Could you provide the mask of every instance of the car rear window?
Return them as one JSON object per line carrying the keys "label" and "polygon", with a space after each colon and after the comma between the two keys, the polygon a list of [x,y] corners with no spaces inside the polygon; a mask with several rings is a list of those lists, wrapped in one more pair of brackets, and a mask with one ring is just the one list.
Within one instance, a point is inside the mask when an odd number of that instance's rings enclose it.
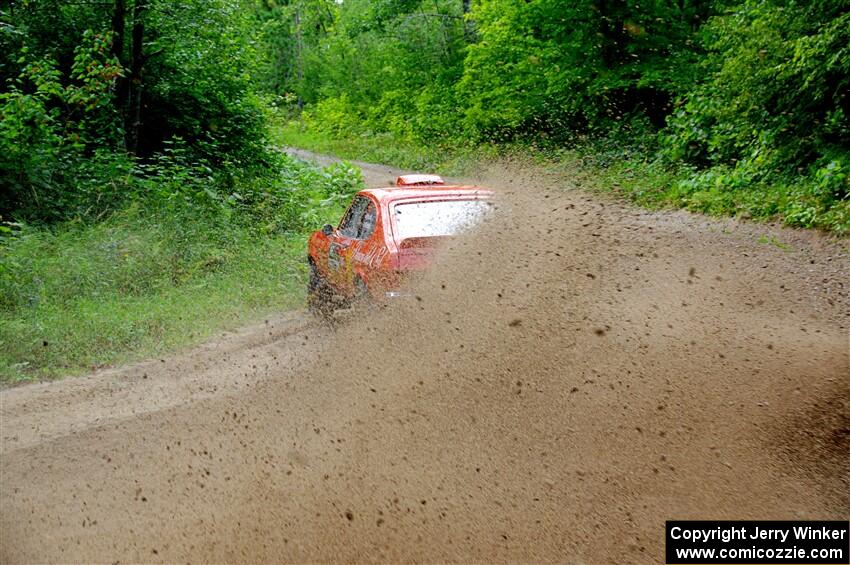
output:
{"label": "car rear window", "polygon": [[453,235],[464,231],[478,223],[492,206],[492,203],[484,200],[448,200],[444,201],[424,201],[395,204],[394,213],[398,241],[414,237],[431,237]]}

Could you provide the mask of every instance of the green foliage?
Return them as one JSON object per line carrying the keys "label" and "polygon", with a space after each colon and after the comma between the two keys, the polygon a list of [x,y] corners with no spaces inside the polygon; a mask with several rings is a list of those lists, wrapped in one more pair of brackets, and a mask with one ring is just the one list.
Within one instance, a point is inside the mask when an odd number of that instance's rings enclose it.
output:
{"label": "green foliage", "polygon": [[[265,73],[276,71],[277,82],[265,78],[264,84],[272,85],[276,95],[294,94],[294,101],[318,105],[311,114],[317,127],[333,129],[337,136],[350,131],[368,129],[384,132],[389,127],[396,134],[424,135],[445,132],[445,128],[435,128],[426,116],[438,108],[444,125],[450,125],[453,84],[460,75],[468,33],[461,11],[462,3],[453,0],[393,1],[350,0],[343,3],[299,0],[281,5],[269,2],[269,8],[259,10],[258,17],[262,23],[261,41],[268,51],[262,66]],[[399,112],[400,107],[417,110],[419,119],[407,121],[415,112]]]}
{"label": "green foliage", "polygon": [[303,117],[304,121],[311,129],[337,137],[356,134],[363,130],[362,117],[358,115],[357,109],[353,106],[346,95],[337,97],[327,98],[316,103],[315,107],[304,112]]}
{"label": "green foliage", "polygon": [[322,169],[280,154],[264,178],[256,175],[230,185],[202,161],[192,159],[185,147],[174,143],[167,152],[133,172],[125,170],[126,190],[136,195],[130,204],[96,222],[76,220],[56,224],[49,229],[21,223],[0,223],[0,380],[40,377],[117,361],[131,352],[138,356],[204,337],[217,328],[245,320],[249,316],[295,305],[302,299],[304,233],[340,215],[343,201],[363,185],[359,170],[343,162]]}
{"label": "green foliage", "polygon": [[707,79],[695,87],[670,119],[670,126],[662,141],[666,158],[709,167],[684,183],[681,188],[690,192],[727,195],[737,191],[759,192],[759,185],[788,186],[783,198],[771,198],[770,215],[783,215],[787,223],[807,227],[823,227],[841,232],[847,231],[848,163],[850,152],[850,121],[846,110],[850,101],[850,13],[843,2],[801,2],[778,0],[770,2],[746,1],[731,12],[711,20],[704,30],[710,51],[703,64]]}
{"label": "green foliage", "polygon": [[846,156],[850,143],[850,118],[846,111],[850,89],[850,16],[845,3],[836,1],[804,2],[778,0],[769,2],[746,1],[732,13],[712,19],[705,31],[710,52],[704,64],[707,79],[695,88],[671,120],[670,151],[674,158],[703,163],[736,163],[741,160],[760,161],[761,169],[770,170],[807,166],[833,154]]}
{"label": "green foliage", "polygon": [[344,163],[321,169],[281,154],[266,142],[267,100],[251,70],[258,59],[254,13],[247,2],[138,0],[112,3],[74,3],[18,1],[0,12],[0,270],[0,380],[45,376],[121,360],[130,352],[144,354],[203,337],[215,328],[300,301],[303,278],[304,232],[340,214],[340,203],[363,185],[359,171]]}
{"label": "green foliage", "polygon": [[113,39],[111,32],[97,34],[88,29],[83,32],[81,44],[75,48],[73,62],[70,72],[71,81],[65,88],[64,94],[57,93],[70,110],[65,113],[66,124],[75,130],[68,135],[75,148],[81,149],[87,146],[111,146],[118,142],[117,120],[118,116],[114,103],[112,87],[117,79],[124,74],[119,62],[109,54]]}
{"label": "green foliage", "polygon": [[[204,339],[219,329],[232,327],[253,318],[296,306],[303,300],[302,289],[305,283],[303,238],[294,236],[248,237],[244,232],[230,232],[226,238],[199,222],[180,225],[172,218],[129,212],[96,226],[68,225],[51,232],[25,227],[15,241],[0,243],[0,297],[0,382],[62,376],[124,361],[149,356]],[[26,276],[9,280],[2,269],[18,263]],[[10,310],[8,298],[16,300]]]}
{"label": "green foliage", "polygon": [[467,176],[478,170],[482,162],[497,157],[500,151],[497,145],[455,145],[433,144],[426,145],[385,132],[372,132],[340,138],[316,131],[297,121],[289,121],[278,125],[274,133],[275,139],[283,145],[308,149],[316,152],[375,163],[390,164],[403,168],[416,171],[431,171],[448,176]]}
{"label": "green foliage", "polygon": [[298,216],[292,221],[302,226],[318,226],[323,225],[330,211],[344,209],[350,201],[353,194],[362,189],[364,185],[360,169],[346,162],[341,162],[328,166],[319,173],[309,169],[300,173],[300,181],[306,185],[314,188],[309,191],[295,191],[291,193],[297,200],[297,206]]}
{"label": "green foliage", "polygon": [[[0,93],[0,173],[0,184],[7,188],[0,193],[1,210],[14,210],[24,205],[24,198],[38,200],[40,191],[49,186],[58,166],[57,153],[62,144],[62,138],[58,131],[60,127],[57,112],[48,106],[49,99],[61,90],[55,79],[57,73],[49,61],[26,66],[17,84],[12,86],[7,92]],[[19,85],[26,79],[30,79],[34,87],[31,92],[24,92]]]}
{"label": "green foliage", "polygon": [[40,2],[13,2],[9,10],[0,12],[0,51],[2,55],[0,103],[0,181],[0,216],[49,223],[80,216],[90,218],[108,214],[138,195],[148,169],[156,169],[160,153],[171,151],[170,143],[182,143],[185,160],[200,162],[222,176],[263,174],[275,161],[267,145],[263,103],[256,91],[250,68],[257,56],[253,40],[252,17],[241,2],[188,0],[176,4],[162,0],[126,0],[123,16],[116,18],[117,3],[62,3],[55,0]]}
{"label": "green foliage", "polygon": [[180,2],[152,2],[145,21],[150,28],[147,50],[152,53],[144,68],[146,102],[140,141],[140,153],[146,155],[161,150],[166,141],[179,136],[194,151],[212,164],[242,168],[254,166],[266,158],[265,131],[262,102],[255,91],[251,69],[257,57],[253,41],[252,19],[241,2],[185,0]]}
{"label": "green foliage", "polygon": [[783,218],[788,224],[847,232],[848,181],[846,175],[850,141],[850,14],[844,0],[756,0],[673,2],[528,0],[479,0],[463,15],[463,3],[353,0],[325,8],[325,2],[289,2],[290,14],[323,14],[307,18],[316,25],[298,35],[299,26],[289,28],[301,46],[282,55],[298,72],[279,84],[279,92],[295,92],[306,105],[301,126],[286,126],[286,136],[358,156],[423,167],[452,160],[446,154],[465,155],[471,145],[516,143],[546,152],[566,148],[577,149],[601,168],[659,160],[657,167],[675,171],[657,198],[697,211]]}
{"label": "green foliage", "polygon": [[74,49],[74,59],[67,84],[62,83],[62,75],[54,61],[48,58],[35,59],[24,48],[18,62],[24,65],[18,77],[0,97],[0,183],[9,188],[0,199],[0,213],[15,211],[22,216],[51,220],[61,216],[64,211],[76,204],[75,174],[78,167],[87,167],[85,149],[100,147],[113,137],[117,115],[112,105],[111,84],[122,71],[107,53],[109,35],[97,35],[86,29],[81,44]]}
{"label": "green foliage", "polygon": [[[600,3],[584,2],[568,6],[557,0],[536,0],[520,3],[509,0],[480,0],[464,18],[462,2],[435,1],[377,2],[352,0],[322,11],[323,2],[291,2],[287,18],[319,11],[326,15],[322,25],[308,32],[294,23],[288,30],[301,40],[281,54],[297,72],[278,89],[296,91],[307,104],[344,99],[354,110],[346,113],[345,121],[363,117],[366,127],[410,138],[500,138],[537,134],[557,135],[581,128],[602,128],[640,112],[661,124],[670,101],[694,81],[694,27],[710,12],[710,2]],[[338,106],[317,108],[317,112],[329,109],[328,123],[337,117]]]}

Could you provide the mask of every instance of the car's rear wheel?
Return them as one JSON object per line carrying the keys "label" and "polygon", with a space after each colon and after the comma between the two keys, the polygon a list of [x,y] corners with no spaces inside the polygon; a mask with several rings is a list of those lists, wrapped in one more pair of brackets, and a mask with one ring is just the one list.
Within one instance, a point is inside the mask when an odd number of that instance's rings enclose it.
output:
{"label": "car's rear wheel", "polygon": [[351,306],[354,310],[363,311],[367,311],[375,306],[375,302],[365,282],[358,276],[355,279],[354,284],[355,288],[354,295],[351,300]]}
{"label": "car's rear wheel", "polygon": [[368,289],[365,282],[358,276],[355,281],[355,294],[354,298],[356,302],[364,302],[370,299],[370,295]]}
{"label": "car's rear wheel", "polygon": [[318,271],[315,265],[311,261],[310,265],[307,300],[308,310],[313,314],[323,319],[329,319],[333,312],[332,291],[328,284]]}

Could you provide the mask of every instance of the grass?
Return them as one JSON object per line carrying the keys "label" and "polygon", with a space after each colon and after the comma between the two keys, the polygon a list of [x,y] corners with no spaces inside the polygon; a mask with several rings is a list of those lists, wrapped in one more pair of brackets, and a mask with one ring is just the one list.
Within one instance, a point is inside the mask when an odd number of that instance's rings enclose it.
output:
{"label": "grass", "polygon": [[200,341],[217,332],[275,312],[299,307],[303,303],[305,279],[305,237],[299,233],[261,237],[235,231],[222,238],[209,237],[182,244],[175,238],[187,234],[173,223],[130,214],[120,216],[93,226],[63,226],[55,232],[30,229],[19,235],[16,241],[1,248],[3,265],[17,267],[17,273],[3,279],[4,308],[0,312],[0,381],[6,384],[76,374],[96,368],[153,356]]}
{"label": "grass", "polygon": [[839,200],[826,203],[810,193],[811,188],[804,185],[811,180],[804,177],[796,179],[781,179],[773,182],[738,179],[722,170],[710,169],[699,171],[683,166],[674,167],[648,158],[634,155],[597,162],[596,156],[571,150],[559,160],[589,189],[615,193],[619,196],[647,208],[683,209],[715,217],[734,216],[756,221],[780,221],[795,227],[816,228],[842,236],[850,232],[850,200]]}
{"label": "grass", "polygon": [[[295,193],[302,195],[273,209],[264,207],[264,202],[276,202],[267,195],[253,210],[262,210],[261,220],[229,208],[209,209],[188,204],[133,204],[98,221],[73,220],[49,227],[1,224],[0,241],[0,386],[79,374],[95,369],[164,354],[201,341],[218,332],[262,318],[273,313],[301,307],[306,294],[306,238],[311,229],[339,218],[346,199],[341,197],[360,183],[359,173],[340,166],[319,169],[308,164],[287,165],[281,186],[262,189],[281,198]],[[281,231],[294,214],[303,218],[294,232]]]}

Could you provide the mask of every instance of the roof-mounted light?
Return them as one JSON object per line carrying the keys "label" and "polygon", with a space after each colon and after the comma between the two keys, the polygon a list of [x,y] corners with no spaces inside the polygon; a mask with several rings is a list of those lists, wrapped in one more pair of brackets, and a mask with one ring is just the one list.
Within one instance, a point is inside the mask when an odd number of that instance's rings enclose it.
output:
{"label": "roof-mounted light", "polygon": [[437,186],[445,184],[444,180],[439,175],[421,174],[410,174],[408,175],[401,175],[396,180],[396,186],[400,187],[423,186]]}

